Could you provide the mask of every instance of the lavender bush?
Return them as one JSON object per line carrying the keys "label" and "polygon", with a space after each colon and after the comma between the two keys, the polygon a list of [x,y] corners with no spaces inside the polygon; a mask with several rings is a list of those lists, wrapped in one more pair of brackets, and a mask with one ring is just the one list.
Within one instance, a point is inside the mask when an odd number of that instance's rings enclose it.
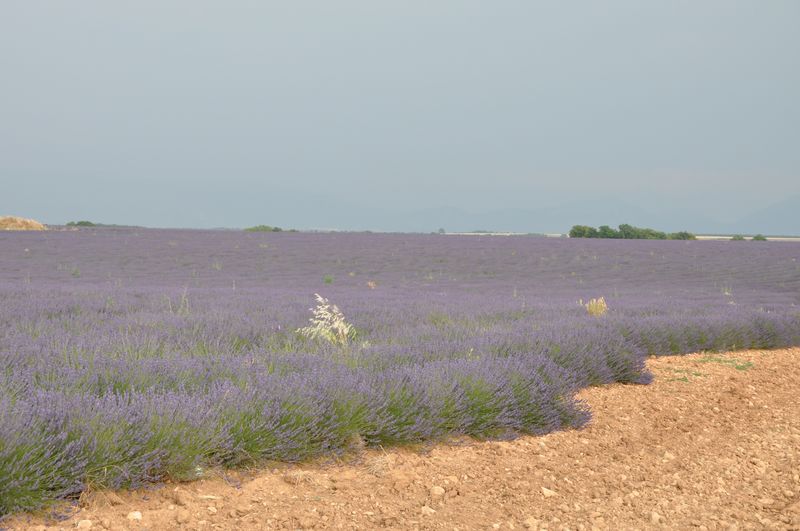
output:
{"label": "lavender bush", "polygon": [[[77,232],[0,233],[0,515],[38,507],[50,500],[74,496],[89,486],[130,487],[171,478],[192,479],[210,466],[238,466],[268,459],[294,461],[346,450],[356,438],[372,445],[429,441],[452,434],[502,438],[584,425],[590,414],[573,396],[580,387],[616,382],[648,383],[644,356],[742,348],[769,348],[800,344],[800,245],[777,242],[756,249],[729,242],[582,240],[424,235],[326,234],[88,228]],[[335,303],[347,315],[349,341],[320,341],[298,332],[309,320],[315,292]],[[602,296],[609,306],[602,318],[592,317],[578,301]]]}

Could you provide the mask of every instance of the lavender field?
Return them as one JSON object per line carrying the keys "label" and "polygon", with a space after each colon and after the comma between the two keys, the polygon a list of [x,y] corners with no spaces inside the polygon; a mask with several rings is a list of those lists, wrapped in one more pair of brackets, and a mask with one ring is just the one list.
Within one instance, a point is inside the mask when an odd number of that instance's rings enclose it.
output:
{"label": "lavender field", "polygon": [[[586,406],[572,398],[581,387],[617,382],[648,383],[645,356],[800,345],[800,244],[780,242],[647,241],[415,235],[275,233],[102,228],[70,232],[0,233],[0,516],[77,494],[87,487],[132,487],[169,478],[191,479],[216,466],[235,467],[271,460],[296,461],[369,445],[415,443],[457,434],[496,438],[582,426],[591,418]],[[306,337],[296,330],[309,324],[316,292],[338,306],[354,330],[341,342]],[[603,296],[610,309],[602,316],[591,316],[579,302]]]}

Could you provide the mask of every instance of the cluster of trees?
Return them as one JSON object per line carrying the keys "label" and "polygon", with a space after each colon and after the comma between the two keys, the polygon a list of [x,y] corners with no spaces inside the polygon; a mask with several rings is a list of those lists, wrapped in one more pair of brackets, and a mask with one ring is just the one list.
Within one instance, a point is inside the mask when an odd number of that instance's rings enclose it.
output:
{"label": "cluster of trees", "polygon": [[626,224],[620,224],[616,230],[607,225],[603,225],[598,228],[582,225],[576,225],[571,228],[569,235],[572,238],[598,238],[621,239],[657,239],[662,240],[666,239],[677,240],[692,240],[697,239],[695,235],[686,231],[671,233],[667,233],[648,228],[641,228]]}
{"label": "cluster of trees", "polygon": [[[768,241],[766,237],[764,235],[760,234],[756,234],[750,239],[753,241]],[[741,235],[736,234],[738,235],[734,235],[731,239],[733,241],[743,241],[747,238]]]}
{"label": "cluster of trees", "polygon": [[83,220],[81,221],[71,221],[66,224],[66,226],[71,227],[94,227],[98,225],[90,221]]}
{"label": "cluster of trees", "polygon": [[281,232],[284,230],[280,227],[275,227],[267,225],[259,225],[243,229],[250,232]]}
{"label": "cluster of trees", "polygon": [[[243,230],[250,232],[282,232],[286,229],[276,226],[262,225],[259,225],[247,228]],[[298,232],[298,229],[288,229],[287,232]]]}

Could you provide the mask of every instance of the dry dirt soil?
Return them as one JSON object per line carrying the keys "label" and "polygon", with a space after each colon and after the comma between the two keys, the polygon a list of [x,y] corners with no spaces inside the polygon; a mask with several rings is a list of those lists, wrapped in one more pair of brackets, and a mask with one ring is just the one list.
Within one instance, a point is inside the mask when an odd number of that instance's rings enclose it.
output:
{"label": "dry dirt soil", "polygon": [[46,226],[35,220],[13,216],[0,216],[0,230],[46,230]]}
{"label": "dry dirt soil", "polygon": [[585,390],[579,396],[589,403],[595,417],[587,428],[501,442],[482,442],[460,439],[425,448],[366,450],[344,462],[332,461],[223,475],[184,484],[166,484],[146,491],[90,493],[72,506],[59,508],[71,515],[59,522],[40,515],[19,515],[1,524],[12,529],[192,529],[439,529],[454,530],[489,529],[800,529],[800,349],[665,357],[647,361],[656,381],[650,386],[616,385]]}

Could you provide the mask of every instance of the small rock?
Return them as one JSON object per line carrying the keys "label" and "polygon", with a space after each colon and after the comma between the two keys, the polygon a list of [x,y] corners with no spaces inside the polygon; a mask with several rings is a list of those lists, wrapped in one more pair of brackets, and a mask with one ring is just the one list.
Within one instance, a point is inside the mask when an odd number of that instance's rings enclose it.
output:
{"label": "small rock", "polygon": [[673,460],[677,457],[675,455],[668,451],[666,451],[663,456],[664,459],[667,460]]}
{"label": "small rock", "polygon": [[545,487],[542,487],[541,489],[544,496],[544,497],[548,498],[553,497],[558,495],[558,493],[552,490]]}
{"label": "small rock", "polygon": [[430,488],[430,497],[433,499],[439,499],[444,496],[445,492],[444,488],[440,486],[434,486]]}
{"label": "small rock", "polygon": [[311,517],[307,515],[303,516],[300,516],[297,521],[300,529],[311,529],[315,527],[316,521]]}
{"label": "small rock", "polygon": [[212,506],[208,506],[207,509],[208,513],[212,515],[217,514],[218,511],[216,507]]}
{"label": "small rock", "polygon": [[186,509],[179,509],[176,514],[175,518],[176,522],[180,524],[184,524],[189,522],[191,518],[190,512]]}
{"label": "small rock", "polygon": [[176,489],[171,493],[171,497],[177,506],[183,507],[187,506],[191,503],[192,499],[191,495],[187,492],[181,489]]}
{"label": "small rock", "polygon": [[381,525],[384,527],[395,527],[399,525],[400,519],[396,516],[386,516],[381,519]]}
{"label": "small rock", "polygon": [[81,520],[77,522],[76,527],[76,528],[81,529],[91,529],[94,523],[90,520]]}
{"label": "small rock", "polygon": [[127,514],[126,518],[131,521],[141,521],[143,517],[142,518],[142,513],[139,511],[132,511]]}
{"label": "small rock", "polygon": [[655,525],[659,524],[662,518],[657,512],[653,511],[650,514],[650,522]]}
{"label": "small rock", "polygon": [[111,522],[109,519],[105,518],[104,518],[100,520],[100,525],[105,529],[109,529],[111,526]]}
{"label": "small rock", "polygon": [[430,507],[426,505],[423,505],[421,509],[421,513],[425,516],[429,516],[435,514],[437,510],[435,510]]}

